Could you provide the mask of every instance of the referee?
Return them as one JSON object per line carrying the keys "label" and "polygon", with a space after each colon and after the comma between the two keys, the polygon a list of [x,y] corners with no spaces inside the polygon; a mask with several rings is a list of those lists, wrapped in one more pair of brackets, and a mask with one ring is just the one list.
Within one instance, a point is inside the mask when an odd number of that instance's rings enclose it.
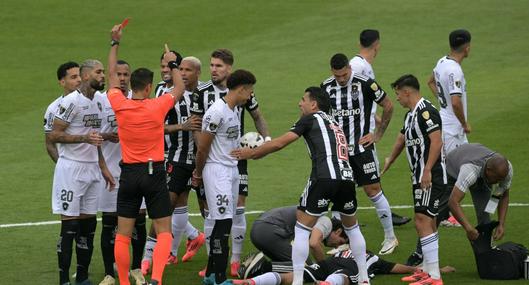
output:
{"label": "referee", "polygon": [[171,229],[171,220],[172,210],[166,183],[166,176],[164,164],[164,127],[165,115],[182,97],[184,90],[184,85],[177,67],[175,54],[168,52],[167,45],[164,57],[169,63],[171,70],[174,86],[172,91],[154,99],[148,99],[152,89],[153,72],[145,68],[140,68],[131,73],[132,100],[126,99],[119,87],[119,81],[116,70],[118,48],[122,33],[122,25],[115,25],[111,31],[111,47],[109,55],[109,85],[108,98],[115,113],[118,124],[118,133],[122,148],[122,169],[117,203],[118,225],[115,241],[115,258],[118,269],[120,284],[129,285],[128,273],[130,262],[129,249],[130,239],[143,197],[145,199],[149,215],[152,219],[157,235],[158,241],[153,253],[153,268],[150,285],[161,284],[163,272],[171,247],[172,240]]}

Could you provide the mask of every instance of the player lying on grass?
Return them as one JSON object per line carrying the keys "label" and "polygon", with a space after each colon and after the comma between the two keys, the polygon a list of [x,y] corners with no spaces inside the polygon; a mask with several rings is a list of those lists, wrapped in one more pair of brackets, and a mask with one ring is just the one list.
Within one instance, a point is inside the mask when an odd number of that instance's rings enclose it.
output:
{"label": "player lying on grass", "polygon": [[[305,266],[304,271],[303,281],[323,285],[340,285],[357,284],[358,278],[358,268],[353,255],[349,249],[338,253],[331,257],[310,266]],[[288,271],[288,265],[267,261],[262,253],[258,253],[248,258],[241,266],[240,274],[246,275],[248,279],[238,280],[233,280],[233,284],[248,285],[268,285],[291,284],[293,276],[293,272],[288,272],[280,273],[275,271]],[[368,251],[366,257],[369,277],[372,278],[379,274],[409,274],[421,269],[420,268],[387,261],[382,259]],[[446,266],[440,269],[443,273],[454,272],[456,269],[450,266]],[[260,275],[249,278],[248,277],[260,274]]]}

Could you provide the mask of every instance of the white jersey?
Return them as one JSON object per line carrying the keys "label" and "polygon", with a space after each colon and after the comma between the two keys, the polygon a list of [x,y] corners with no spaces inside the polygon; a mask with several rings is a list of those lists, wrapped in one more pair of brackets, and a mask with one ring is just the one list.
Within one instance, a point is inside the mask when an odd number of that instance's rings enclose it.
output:
{"label": "white jersey", "polygon": [[[60,96],[51,103],[47,108],[44,117],[44,130],[45,134],[47,134],[51,132],[53,128],[53,122],[59,106],[64,96]],[[57,143],[56,146],[59,157],[60,156],[62,149],[61,145]]]}
{"label": "white jersey", "polygon": [[459,63],[448,56],[443,56],[437,63],[433,71],[436,83],[440,107],[440,115],[442,120],[443,132],[452,135],[463,134],[463,127],[455,115],[452,107],[451,96],[460,96],[462,102],[465,118],[467,118],[467,106],[466,83],[462,69]]}
{"label": "white jersey", "polygon": [[369,78],[375,80],[375,75],[371,65],[366,59],[359,55],[355,55],[350,61],[349,63],[351,67],[353,72],[356,74],[360,74]]}
{"label": "white jersey", "polygon": [[[101,124],[101,115],[103,108],[100,96],[96,96],[91,100],[83,95],[80,91],[76,90],[63,98],[58,108],[55,118],[63,121],[69,124],[65,131],[69,135],[85,135],[92,131],[100,132]],[[59,156],[71,160],[85,162],[98,162],[98,156],[97,147],[87,143],[76,143],[72,144],[61,144],[62,150]]]}
{"label": "white jersey", "polygon": [[210,108],[205,112],[202,124],[202,130],[213,134],[215,137],[212,144],[206,163],[216,163],[228,166],[237,166],[237,160],[230,156],[230,152],[239,147],[240,134],[239,131],[240,124],[239,119],[239,108],[230,109],[228,105],[223,98],[221,98],[213,103]]}
{"label": "white jersey", "polygon": [[[120,160],[122,159],[120,143],[115,143],[106,140],[102,144],[102,150],[107,166],[114,177],[119,177],[121,172],[119,165]],[[102,112],[102,117],[101,128],[100,133],[117,133],[118,129],[115,114],[111,106],[106,93],[96,92],[95,96],[97,96],[101,102],[103,107]],[[127,96],[129,100],[132,96],[130,89]]]}

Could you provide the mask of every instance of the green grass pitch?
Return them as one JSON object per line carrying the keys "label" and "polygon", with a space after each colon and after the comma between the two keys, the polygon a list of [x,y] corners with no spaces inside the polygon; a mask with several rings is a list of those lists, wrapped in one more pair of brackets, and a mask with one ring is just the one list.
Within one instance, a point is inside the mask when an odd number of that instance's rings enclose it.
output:
{"label": "green grass pitch", "polygon": [[[53,164],[46,153],[43,141],[42,120],[46,106],[61,93],[54,75],[58,65],[68,60],[100,59],[106,64],[111,26],[126,17],[132,18],[122,40],[120,56],[136,68],[144,65],[155,71],[155,80],[159,80],[159,58],[165,42],[185,54],[197,56],[203,61],[202,81],[209,78],[209,52],[220,47],[230,48],[235,54],[235,67],[252,70],[257,76],[256,94],[274,137],[285,132],[299,116],[298,101],[305,87],[316,85],[329,76],[329,58],[338,51],[351,56],[356,52],[358,33],[365,28],[380,29],[382,49],[373,66],[379,82],[396,102],[388,84],[404,73],[412,73],[420,79],[424,96],[436,103],[427,89],[426,81],[436,61],[448,51],[448,32],[462,26],[473,33],[471,56],[462,63],[468,84],[469,120],[473,128],[468,140],[482,143],[505,154],[514,164],[514,179],[510,202],[528,203],[529,119],[528,77],[529,73],[529,2],[521,0],[505,1],[388,1],[242,1],[63,1],[3,0],[1,6],[0,23],[0,93],[2,100],[0,107],[0,182],[0,224],[56,220],[50,209]],[[57,284],[58,274],[55,246],[59,230],[59,225],[0,228],[0,269],[2,284]],[[310,169],[304,144],[300,141],[281,152],[250,164],[250,194],[246,211],[263,210],[296,203]],[[457,273],[443,275],[446,284],[495,284],[478,280],[474,258],[462,229],[442,228],[440,232],[440,260],[457,268]],[[411,205],[409,173],[405,160],[402,156],[381,182],[391,205]],[[163,284],[201,284],[197,273],[206,263],[205,251],[201,251],[191,262],[167,268]],[[504,241],[509,240],[529,245],[527,222],[529,207],[510,207]],[[374,210],[360,210],[357,217],[368,226],[362,228],[369,248],[378,250],[383,237]],[[380,162],[388,155],[402,122],[404,110],[396,103],[393,119],[383,139],[377,146]],[[395,229],[401,244],[389,260],[403,262],[415,245],[416,235],[412,224]],[[97,284],[104,277],[98,235],[90,271],[92,281]],[[399,276],[377,276],[372,284],[400,284]],[[371,206],[361,190],[358,194],[360,206]],[[412,209],[396,209],[397,214],[412,215]],[[191,220],[198,228],[202,228],[202,220],[194,216]],[[247,239],[245,253],[254,249]],[[248,227],[257,215],[248,215]],[[198,212],[193,197],[191,211]],[[508,284],[527,284],[522,279]],[[474,219],[473,211],[466,207],[466,212]]]}

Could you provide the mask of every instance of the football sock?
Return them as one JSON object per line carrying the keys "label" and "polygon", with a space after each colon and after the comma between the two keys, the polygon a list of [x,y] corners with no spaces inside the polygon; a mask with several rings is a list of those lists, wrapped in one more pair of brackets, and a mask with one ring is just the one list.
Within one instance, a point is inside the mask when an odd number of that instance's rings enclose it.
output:
{"label": "football sock", "polygon": [[214,230],[211,239],[210,258],[212,258],[214,267],[211,273],[215,273],[215,283],[220,284],[226,280],[226,270],[228,262],[229,246],[230,231],[232,226],[232,219],[225,219],[221,220],[215,220]]}
{"label": "football sock", "polygon": [[185,229],[185,233],[188,238],[188,239],[193,240],[197,238],[199,234],[198,228],[197,230],[189,221],[189,219],[188,218]]}
{"label": "football sock", "polygon": [[374,196],[370,198],[376,209],[377,214],[382,225],[384,229],[385,239],[394,239],[395,237],[392,220],[392,216],[390,206],[388,201],[383,192],[384,191],[380,191],[379,193]]}
{"label": "football sock", "polygon": [[332,285],[344,285],[344,275],[340,274],[331,274],[324,280],[330,283]]}
{"label": "football sock", "polygon": [[115,259],[117,267],[119,279],[119,285],[130,285],[129,278],[130,255],[129,254],[129,246],[131,242],[131,238],[120,234],[116,234],[115,241],[115,245],[114,249]]}
{"label": "football sock", "polygon": [[146,215],[143,213],[137,216],[135,223],[134,229],[131,240],[132,250],[132,262],[131,269],[137,269],[141,267],[141,262],[143,254],[144,246],[145,248],[147,234],[146,229]]}
{"label": "football sock", "polygon": [[153,256],[153,263],[151,279],[158,281],[160,285],[161,283],[164,269],[168,258],[170,253],[172,241],[172,234],[169,232],[161,232],[163,233],[158,233],[157,238],[157,243],[154,249]]}
{"label": "football sock", "polygon": [[174,256],[178,256],[178,248],[180,244],[182,236],[185,230],[188,219],[188,206],[178,207],[174,209],[172,217],[172,228],[173,240],[172,244],[171,253]]}
{"label": "football sock", "polygon": [[240,260],[240,256],[242,252],[246,231],[246,226],[245,207],[237,207],[236,212],[233,219],[233,224],[231,230],[232,247],[232,251],[231,262],[237,262]]}
{"label": "football sock", "polygon": [[284,273],[291,272],[293,271],[292,262],[290,261],[284,261],[280,262],[276,261],[273,261],[271,262],[272,266],[272,272]]}
{"label": "football sock", "polygon": [[94,247],[93,243],[94,239],[95,232],[97,224],[97,220],[95,216],[88,218],[79,220],[79,233],[76,238],[77,271],[76,280],[78,282],[85,281],[88,277],[88,271]]}
{"label": "football sock", "polygon": [[211,219],[209,216],[209,211],[205,209],[205,213],[206,217],[204,221],[204,231],[206,242],[206,251],[209,256],[210,250],[210,238],[212,234],[213,229],[215,224],[215,220]]}
{"label": "football sock", "polygon": [[296,221],[294,242],[292,246],[292,252],[293,274],[293,285],[299,285],[303,284],[303,280],[304,264],[309,254],[309,238],[312,228],[304,225]]}
{"label": "football sock", "polygon": [[422,249],[424,258],[425,270],[433,279],[440,279],[439,261],[438,254],[439,245],[438,244],[438,234],[439,233],[435,232],[431,234],[420,239],[421,241]]}
{"label": "football sock", "polygon": [[358,267],[359,275],[359,280],[358,278],[359,283],[366,280],[369,280],[367,271],[366,254],[366,243],[364,238],[360,230],[358,223],[351,227],[345,227],[344,225],[345,232],[349,239],[349,243],[351,252],[355,258]]}
{"label": "football sock", "polygon": [[73,249],[72,251],[73,242],[79,230],[79,220],[75,219],[76,220],[61,220],[61,229],[60,236],[57,243],[57,251],[59,271],[59,276],[60,284],[63,284],[69,282],[69,270],[71,263],[72,255]]}
{"label": "football sock", "polygon": [[264,274],[251,278],[255,283],[255,285],[280,285],[281,283],[281,277],[279,273],[273,272],[269,272]]}
{"label": "football sock", "polygon": [[151,261],[152,259],[153,252],[157,242],[157,239],[148,235],[150,236],[147,236],[144,253],[143,260],[147,260]]}
{"label": "football sock", "polygon": [[103,260],[105,271],[105,275],[115,276],[113,264],[114,264],[114,237],[117,224],[117,216],[111,215],[103,214],[102,219],[102,224],[101,237],[100,243]]}

